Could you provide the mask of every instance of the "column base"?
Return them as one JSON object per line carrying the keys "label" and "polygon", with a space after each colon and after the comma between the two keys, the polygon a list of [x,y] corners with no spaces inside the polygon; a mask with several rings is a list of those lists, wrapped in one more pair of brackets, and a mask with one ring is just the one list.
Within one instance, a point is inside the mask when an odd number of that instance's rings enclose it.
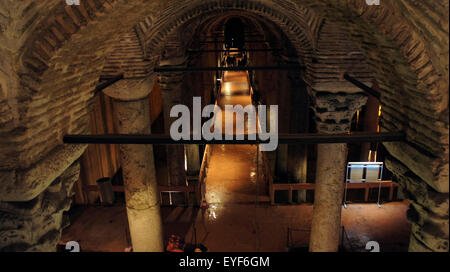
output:
{"label": "column base", "polygon": [[134,252],[164,252],[162,223],[159,205],[149,208],[140,210],[134,209],[127,207],[127,214],[129,223],[130,231],[131,238]]}

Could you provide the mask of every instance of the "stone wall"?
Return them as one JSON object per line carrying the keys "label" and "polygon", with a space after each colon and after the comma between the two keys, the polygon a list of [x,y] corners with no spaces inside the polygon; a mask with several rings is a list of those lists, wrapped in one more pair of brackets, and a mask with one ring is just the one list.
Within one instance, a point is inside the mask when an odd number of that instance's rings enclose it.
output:
{"label": "stone wall", "polygon": [[440,192],[434,189],[403,164],[391,156],[386,161],[386,166],[392,171],[400,185],[401,191],[404,197],[409,200],[411,204],[407,214],[408,218],[412,225],[412,230],[410,243],[409,247],[410,251],[431,251],[448,252],[449,247],[448,243],[449,231],[449,194]]}
{"label": "stone wall", "polygon": [[[36,198],[81,155],[85,147],[62,145],[62,135],[69,133],[88,133],[93,91],[101,75],[116,64],[112,59],[105,65],[106,60],[122,42],[133,41],[134,45],[122,47],[122,54],[130,50],[143,56],[144,65],[139,61],[138,74],[151,73],[170,34],[186,24],[202,24],[202,19],[208,20],[226,11],[241,12],[275,23],[290,41],[300,62],[308,67],[305,74],[315,79],[323,79],[320,74],[322,58],[313,55],[322,51],[319,41],[333,39],[347,48],[346,41],[334,36],[335,29],[327,30],[327,23],[339,28],[359,48],[358,58],[363,56],[382,91],[381,102],[383,109],[382,130],[387,131],[404,131],[407,135],[407,143],[387,144],[387,149],[396,162],[410,172],[394,171],[392,164],[387,165],[406,186],[418,214],[432,214],[430,203],[413,199],[420,191],[411,188],[423,188],[427,191],[447,195],[447,219],[443,221],[448,225],[448,45],[448,13],[449,1],[420,0],[382,0],[380,6],[367,6],[364,0],[278,0],[274,1],[252,0],[194,0],[136,1],[114,0],[85,0],[78,6],[67,6],[64,1],[5,0],[0,3],[0,124],[0,201],[28,202]],[[420,217],[410,217],[415,224],[415,240],[422,242],[421,248],[412,243],[412,250],[440,250],[446,247],[441,243],[437,246],[426,237],[440,237],[448,242],[448,233],[431,231]],[[331,78],[335,80],[348,68],[344,65]],[[445,217],[445,213],[440,210],[435,213]],[[330,45],[329,49],[337,49]]]}
{"label": "stone wall", "polygon": [[62,229],[69,224],[68,217],[63,213],[69,210],[72,200],[73,193],[72,189],[73,185],[78,179],[80,168],[78,162],[76,162],[66,169],[62,175],[54,180],[45,190],[32,200],[24,202],[0,202],[0,251],[56,251],[56,244],[60,241]]}
{"label": "stone wall", "polygon": [[105,63],[101,76],[105,78],[113,77],[123,72],[125,78],[146,77],[150,72],[151,62],[145,58],[143,49],[140,43],[140,41],[135,31],[134,30],[122,35],[117,43],[114,47],[114,51],[109,55]]}

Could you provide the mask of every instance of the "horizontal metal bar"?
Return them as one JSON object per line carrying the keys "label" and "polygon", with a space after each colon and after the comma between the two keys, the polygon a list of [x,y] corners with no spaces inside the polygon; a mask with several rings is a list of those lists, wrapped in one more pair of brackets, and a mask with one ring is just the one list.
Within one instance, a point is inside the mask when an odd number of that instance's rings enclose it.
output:
{"label": "horizontal metal bar", "polygon": [[120,80],[124,78],[124,74],[122,74],[115,76],[116,77],[106,79],[107,81],[100,84],[95,88],[94,93],[95,94],[101,91],[111,85]]}
{"label": "horizontal metal bar", "polygon": [[351,83],[358,87],[369,94],[379,99],[381,98],[381,94],[372,88],[368,86],[356,79],[347,74],[344,74],[344,79],[345,79]]}
{"label": "horizontal metal bar", "polygon": [[259,66],[237,67],[173,67],[169,66],[165,67],[155,67],[154,72],[162,73],[169,72],[191,72],[214,71],[242,71],[265,70],[299,70],[304,69],[304,66],[296,65],[289,65],[285,66]]}
{"label": "horizontal metal bar", "polygon": [[279,143],[289,144],[304,143],[312,144],[319,143],[342,143],[381,142],[389,142],[404,141],[406,138],[405,134],[401,132],[384,132],[380,133],[366,132],[356,132],[358,133],[335,134],[316,133],[296,134],[279,134]]}
{"label": "horizontal metal bar", "polygon": [[277,49],[265,48],[263,49],[252,49],[234,50],[230,50],[220,49],[214,50],[216,49],[208,50],[187,50],[188,53],[214,53],[227,52],[231,53],[238,52],[266,52],[277,51],[281,51],[281,49]]}
{"label": "horizontal metal bar", "polygon": [[[198,186],[198,182],[194,184],[190,184],[187,186],[169,186],[159,185],[158,188],[160,192],[196,192],[196,187]],[[83,185],[83,190],[86,192],[98,191],[100,190],[98,186],[96,185]],[[112,188],[113,192],[124,192],[124,186],[122,185],[113,185]]]}
{"label": "horizontal metal bar", "polygon": [[[202,37],[207,39],[210,38],[208,39],[219,38],[223,38],[226,36],[222,33],[215,35],[210,35],[202,36]],[[264,35],[262,34],[253,34],[256,32],[244,32],[245,37],[264,37]]]}
{"label": "horizontal metal bar", "polygon": [[[272,42],[269,40],[247,40],[243,42],[247,43],[257,43]],[[218,40],[214,41],[200,41],[200,43],[224,43],[227,41],[223,40]]]}
{"label": "horizontal metal bar", "polygon": [[[354,183],[348,183],[347,185],[347,189],[360,189],[373,188],[377,188],[381,186],[381,188],[398,187],[399,187],[399,184],[389,180],[385,180],[387,181],[374,182]],[[278,191],[299,190],[314,190],[315,188],[315,184],[313,183],[275,183],[271,186],[273,186],[273,191]]]}
{"label": "horizontal metal bar", "polygon": [[[270,141],[263,141],[256,137],[256,140],[250,140],[246,134],[246,140],[211,140],[209,141],[204,139],[200,140],[183,140],[175,141],[168,135],[155,134],[145,135],[104,134],[106,135],[64,135],[63,142],[67,144],[263,144]],[[278,134],[278,144],[309,144],[332,143],[350,143],[373,142],[393,142],[405,140],[405,135],[400,132],[386,132],[382,133],[362,133],[340,134]]]}

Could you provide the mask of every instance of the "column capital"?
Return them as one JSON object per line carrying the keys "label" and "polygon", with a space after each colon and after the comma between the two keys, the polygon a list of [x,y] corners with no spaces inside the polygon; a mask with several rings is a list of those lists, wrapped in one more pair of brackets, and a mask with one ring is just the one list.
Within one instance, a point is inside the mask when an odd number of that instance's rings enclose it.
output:
{"label": "column capital", "polygon": [[346,93],[342,92],[336,93],[324,92],[316,91],[310,88],[309,87],[309,92],[312,99],[312,108],[315,114],[315,118],[318,132],[323,133],[335,134],[340,133],[345,133],[350,130],[351,122],[354,114],[364,106],[367,102],[367,96],[363,93]]}
{"label": "column capital", "polygon": [[163,52],[160,61],[160,66],[183,66],[187,64],[188,60],[188,56],[182,46],[178,44],[174,45],[168,45]]}
{"label": "column capital", "polygon": [[178,90],[182,88],[183,80],[184,76],[184,72],[171,72],[169,73],[161,73],[158,77],[158,81],[160,88],[163,93]]}
{"label": "column capital", "polygon": [[153,88],[155,82],[156,76],[155,74],[151,74],[151,75],[145,78],[141,79],[126,79],[120,80],[104,89],[103,92],[105,94],[116,100],[123,101],[131,101],[143,99],[149,95]]}
{"label": "column capital", "polygon": [[[188,62],[188,57],[184,49],[177,45],[170,45],[166,47],[166,48],[159,63],[160,67],[170,66],[171,67],[186,67]],[[159,84],[162,92],[167,92],[181,88],[182,83],[185,72],[167,72],[163,73],[159,73],[158,77],[159,79]]]}

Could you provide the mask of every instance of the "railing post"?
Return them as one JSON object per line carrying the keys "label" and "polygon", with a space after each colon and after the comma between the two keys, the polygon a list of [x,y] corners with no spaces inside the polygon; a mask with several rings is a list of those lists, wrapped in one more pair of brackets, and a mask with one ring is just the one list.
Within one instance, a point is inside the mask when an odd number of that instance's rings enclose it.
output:
{"label": "railing post", "polygon": [[292,192],[293,194],[292,186],[289,186],[289,191],[288,200],[289,204],[292,204]]}
{"label": "railing post", "polygon": [[271,205],[274,205],[275,203],[274,197],[274,193],[273,186],[269,186],[271,187],[270,192]]}
{"label": "railing post", "polygon": [[393,183],[390,184],[389,195],[389,201],[392,201],[393,197],[393,192],[394,190]]}

